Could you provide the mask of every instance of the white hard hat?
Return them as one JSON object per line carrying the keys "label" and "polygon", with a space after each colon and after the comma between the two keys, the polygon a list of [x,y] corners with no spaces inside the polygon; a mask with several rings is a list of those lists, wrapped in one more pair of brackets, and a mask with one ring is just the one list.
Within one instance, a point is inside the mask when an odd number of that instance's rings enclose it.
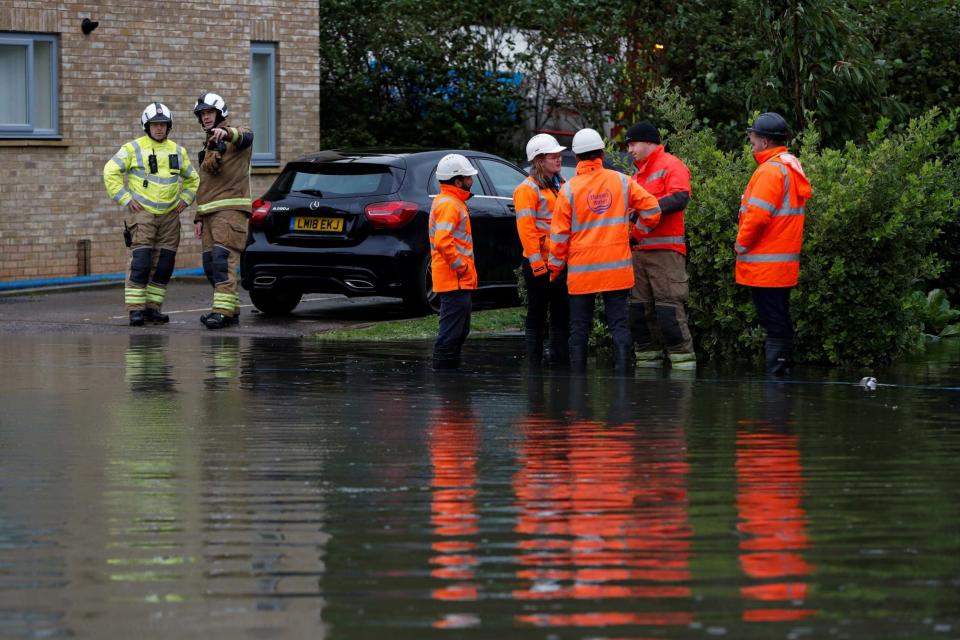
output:
{"label": "white hard hat", "polygon": [[465,157],[459,154],[449,154],[441,158],[437,166],[436,175],[438,180],[448,180],[458,176],[472,176],[477,174],[478,172]]}
{"label": "white hard hat", "polygon": [[592,151],[605,149],[605,144],[601,136],[596,130],[589,128],[579,130],[574,136],[572,143],[572,149],[575,154],[583,154]]}
{"label": "white hard hat", "polygon": [[556,153],[563,151],[566,147],[559,145],[558,141],[551,135],[542,133],[534,136],[529,140],[526,146],[527,161],[533,161],[535,157],[541,154]]}
{"label": "white hard hat", "polygon": [[168,123],[172,129],[172,115],[169,109],[161,103],[154,102],[147,105],[142,112],[140,120],[142,127],[146,130],[149,123]]}

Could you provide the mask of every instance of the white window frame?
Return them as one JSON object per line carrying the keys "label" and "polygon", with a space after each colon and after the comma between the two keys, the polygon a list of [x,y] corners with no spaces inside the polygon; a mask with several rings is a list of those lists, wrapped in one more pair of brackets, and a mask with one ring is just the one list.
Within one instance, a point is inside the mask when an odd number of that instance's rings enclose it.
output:
{"label": "white window frame", "polygon": [[254,152],[252,156],[252,165],[257,166],[279,166],[277,147],[277,123],[276,66],[276,44],[269,42],[251,42],[250,55],[251,114],[255,113],[255,105],[258,98],[254,85],[254,57],[265,55],[269,57],[269,73],[267,97],[268,103],[266,110],[268,123],[265,131],[261,131],[259,125],[254,131],[255,141],[267,141],[268,151],[264,152]]}
{"label": "white window frame", "polygon": [[[0,122],[0,139],[19,138],[60,138],[59,123],[59,39],[58,35],[9,32],[0,32],[0,45],[25,47],[26,53],[26,104],[27,122],[11,123]],[[50,104],[51,124],[50,128],[41,128],[36,125],[36,103],[37,98],[34,94],[34,42],[45,42],[50,44]]]}

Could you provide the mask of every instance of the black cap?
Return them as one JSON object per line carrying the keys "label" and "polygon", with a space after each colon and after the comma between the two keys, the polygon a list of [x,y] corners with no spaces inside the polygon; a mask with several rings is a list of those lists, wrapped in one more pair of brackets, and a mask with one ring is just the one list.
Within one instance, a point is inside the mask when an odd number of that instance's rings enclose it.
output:
{"label": "black cap", "polygon": [[748,132],[778,141],[782,141],[789,137],[789,133],[787,124],[784,118],[780,115],[774,112],[766,112],[757,117],[752,126],[747,129]]}
{"label": "black cap", "polygon": [[628,130],[625,138],[626,142],[649,142],[657,144],[661,143],[660,134],[658,130],[650,121],[644,120],[634,125]]}

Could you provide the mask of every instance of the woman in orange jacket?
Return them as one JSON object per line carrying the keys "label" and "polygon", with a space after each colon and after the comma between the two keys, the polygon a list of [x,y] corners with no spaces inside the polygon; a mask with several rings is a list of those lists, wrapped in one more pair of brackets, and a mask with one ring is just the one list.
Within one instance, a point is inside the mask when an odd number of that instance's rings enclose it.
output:
{"label": "woman in orange jacket", "polygon": [[550,360],[555,364],[566,364],[568,360],[568,340],[569,312],[565,273],[551,282],[546,263],[548,255],[548,241],[553,210],[559,190],[564,182],[560,173],[562,163],[560,153],[564,148],[550,134],[539,134],[532,137],[526,146],[527,158],[532,164],[527,178],[517,186],[513,194],[517,228],[525,259],[522,268],[526,289],[527,305],[525,328],[527,362],[533,367],[541,366],[548,311],[550,322]]}
{"label": "woman in orange jacket", "polygon": [[793,328],[789,310],[789,291],[797,285],[806,203],[811,196],[812,190],[798,159],[789,153],[785,144],[788,134],[787,123],[778,113],[763,113],[747,131],[758,166],[742,196],[736,245],[736,283],[749,287],[760,322],[766,330],[765,357],[767,372],[774,375],[789,375],[792,363]]}

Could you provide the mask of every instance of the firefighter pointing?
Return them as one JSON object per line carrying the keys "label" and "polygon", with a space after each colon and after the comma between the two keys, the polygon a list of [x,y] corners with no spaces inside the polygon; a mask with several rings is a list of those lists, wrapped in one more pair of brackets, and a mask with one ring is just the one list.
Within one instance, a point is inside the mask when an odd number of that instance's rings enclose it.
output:
{"label": "firefighter pointing", "polygon": [[105,187],[109,196],[127,210],[124,222],[124,239],[130,250],[130,264],[125,287],[125,302],[131,326],[142,326],[147,322],[159,324],[168,323],[169,317],[161,312],[168,284],[174,270],[176,253],[180,242],[181,226],[179,215],[196,197],[200,177],[192,166],[185,149],[168,138],[173,122],[170,110],[162,103],[154,102],[146,106],[141,115],[140,124],[146,134],[123,145],[105,165],[103,171]]}
{"label": "firefighter pointing", "polygon": [[204,272],[214,289],[211,313],[201,315],[201,322],[209,329],[219,329],[238,324],[240,305],[236,274],[242,252],[246,244],[248,220],[251,210],[250,182],[249,177],[254,135],[249,128],[229,126],[225,123],[229,113],[223,97],[215,93],[202,92],[195,105],[194,112],[206,134],[204,147],[199,156],[202,178],[198,195],[197,215],[195,219],[195,235],[202,240],[202,261]]}

